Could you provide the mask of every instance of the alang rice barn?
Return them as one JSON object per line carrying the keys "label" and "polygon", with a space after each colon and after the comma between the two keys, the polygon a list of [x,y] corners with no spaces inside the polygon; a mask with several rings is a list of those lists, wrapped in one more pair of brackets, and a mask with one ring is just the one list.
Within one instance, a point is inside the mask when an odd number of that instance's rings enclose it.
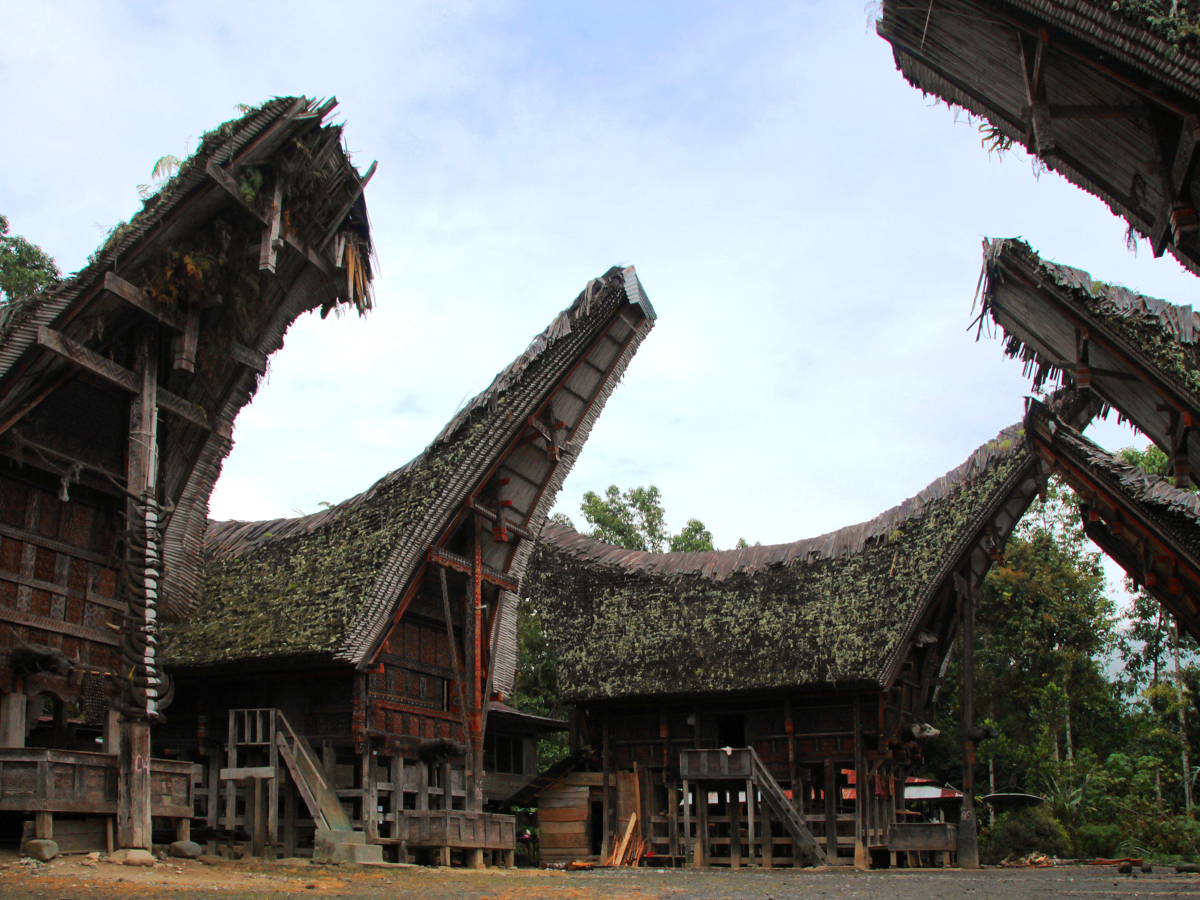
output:
{"label": "alang rice barn", "polygon": [[[983,580],[1022,516],[1055,473],[1081,498],[1085,532],[1193,636],[1200,637],[1200,502],[1188,489],[1200,464],[1200,315],[1044,260],[1020,240],[986,241],[979,324],[1003,332],[1005,353],[1025,361],[1034,389],[1057,388],[955,469],[873,520],[791,543],[710,552],[654,553],[611,547],[546,517],[656,314],[632,265],[596,276],[543,331],[415,457],[359,495],[307,517],[255,522],[208,522],[207,501],[230,449],[233,418],[249,402],[291,322],[308,310],[371,309],[373,248],[364,192],[375,166],[360,174],[348,158],[329,102],[280,97],[215,130],[131,222],[117,227],[78,275],[0,308],[0,815],[28,841],[53,841],[55,852],[173,845],[179,852],[311,857],[314,861],[513,865],[517,851],[546,863],[677,866],[978,865],[974,761],[978,743],[996,735],[975,717],[973,621]],[[1200,130],[1200,59],[1140,14],[1085,0],[940,0],[916,6],[884,1],[879,29],[911,84],[985,119],[995,150],[1017,143],[1107,204],[1153,247],[1200,272],[1195,187]],[[565,722],[512,708],[521,597],[537,607],[569,716]],[[930,788],[922,780],[923,748],[954,657],[960,677],[962,790]],[[1112,410],[1129,419],[1168,456],[1169,476],[1148,475],[1081,436],[1091,418]],[[538,736],[567,730],[570,755],[539,766]]]}

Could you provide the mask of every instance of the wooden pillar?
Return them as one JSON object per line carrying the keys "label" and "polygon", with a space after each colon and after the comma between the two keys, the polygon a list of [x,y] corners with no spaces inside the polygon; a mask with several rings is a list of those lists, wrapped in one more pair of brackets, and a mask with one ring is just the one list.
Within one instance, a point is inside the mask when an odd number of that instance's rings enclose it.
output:
{"label": "wooden pillar", "polygon": [[467,667],[471,698],[470,723],[471,727],[470,744],[470,772],[467,786],[466,810],[481,811],[483,807],[483,709],[488,700],[484,695],[483,669],[484,665],[483,628],[482,614],[483,610],[482,517],[478,514],[474,514],[474,560],[471,595],[464,620],[469,623],[468,647],[471,657]]}
{"label": "wooden pillar", "polygon": [[7,748],[21,748],[25,747],[27,696],[16,685],[14,692],[4,694],[0,700],[0,747]]}
{"label": "wooden pillar", "polygon": [[[685,779],[682,783],[684,810],[684,822],[683,835],[679,850],[686,864],[693,838],[691,827],[693,805],[689,781]],[[695,866],[698,854],[694,854],[692,859]]]}
{"label": "wooden pillar", "polygon": [[[118,752],[118,794],[117,811],[118,843],[123,848],[151,849],[150,718],[157,714],[157,703],[152,688],[145,710],[134,716],[121,716],[121,733]],[[141,392],[130,403],[130,425],[127,473],[127,489],[133,495],[156,494],[158,462],[157,439],[157,370],[156,343],[145,333],[140,339],[137,350]],[[147,604],[144,626],[150,641],[141,662],[148,667],[156,667],[154,636],[156,632],[156,609],[151,597],[157,593],[157,573],[147,572]],[[132,499],[127,504],[129,526],[141,520]],[[154,523],[147,521],[147,532]]]}
{"label": "wooden pillar", "polygon": [[187,842],[191,840],[190,829],[192,819],[184,817],[175,819],[176,833],[176,841],[183,842]]}
{"label": "wooden pillar", "polygon": [[264,789],[264,779],[255,777],[247,783],[247,818],[251,836],[251,855],[255,857],[262,857],[265,851],[266,835],[266,793]]}
{"label": "wooden pillar", "polygon": [[601,848],[601,860],[606,860],[611,852],[612,836],[613,829],[611,824],[612,806],[610,795],[610,776],[609,731],[609,713],[606,706],[603,712],[602,727],[602,808],[603,834]]}
{"label": "wooden pillar", "polygon": [[963,780],[963,800],[957,838],[957,855],[959,868],[974,869],[979,868],[974,787],[975,744],[967,738],[967,732],[974,724],[974,599],[968,583],[967,590],[960,590],[962,657],[961,725],[964,747]]}
{"label": "wooden pillar", "polygon": [[869,855],[867,849],[867,831],[869,823],[869,811],[872,792],[865,776],[865,772],[859,698],[856,694],[854,702],[854,767],[856,788],[855,795],[855,830],[854,863],[857,868],[866,869],[870,868]]}
{"label": "wooden pillar", "polygon": [[681,849],[678,824],[679,791],[677,782],[673,781],[666,786],[666,797],[668,820],[668,853],[672,856],[677,856],[685,852]]}
{"label": "wooden pillar", "polygon": [[837,836],[837,800],[836,796],[837,786],[836,769],[834,761],[830,756],[825,759],[825,786],[824,791],[825,799],[826,849],[827,858],[830,865],[838,865]]}
{"label": "wooden pillar", "polygon": [[375,759],[374,753],[369,744],[365,748],[361,764],[362,780],[362,810],[363,830],[369,843],[379,838],[378,817],[378,798]]}
{"label": "wooden pillar", "polygon": [[[102,752],[106,754],[117,755],[119,751],[120,715],[116,710],[109,709],[106,713],[102,742]],[[216,825],[215,821],[211,824]]]}
{"label": "wooden pillar", "polygon": [[152,825],[150,805],[150,727],[148,719],[122,717],[118,761],[117,839],[120,848],[152,849]]}
{"label": "wooden pillar", "polygon": [[37,811],[35,814],[35,827],[34,831],[36,839],[43,840],[53,840],[53,813],[48,811]]}
{"label": "wooden pillar", "polygon": [[[772,827],[772,816],[769,804],[763,803],[760,808],[761,818],[761,828],[762,868],[773,868],[774,864],[773,854],[774,850]],[[795,851],[798,864],[799,858],[799,852]]]}
{"label": "wooden pillar", "polygon": [[296,791],[290,780],[283,788],[283,834],[282,839],[284,856],[295,857],[296,841],[296,822],[297,814]]}
{"label": "wooden pillar", "polygon": [[749,860],[749,864],[753,866],[755,859],[755,828],[756,818],[755,814],[756,798],[756,793],[752,779],[747,778],[745,784],[747,820],[747,841]]}
{"label": "wooden pillar", "polygon": [[734,869],[741,867],[741,839],[740,835],[741,825],[740,804],[738,800],[738,792],[736,788],[731,789],[726,787],[724,792],[727,800],[726,807],[729,820],[730,844],[730,867]]}
{"label": "wooden pillar", "polygon": [[696,866],[705,866],[709,865],[709,821],[708,808],[709,794],[708,781],[698,781],[696,787],[698,804],[697,809]]}
{"label": "wooden pillar", "polygon": [[418,776],[418,787],[417,806],[418,810],[425,811],[429,811],[429,795],[428,788],[432,770],[430,766],[427,762],[421,761],[417,763],[419,767]]}

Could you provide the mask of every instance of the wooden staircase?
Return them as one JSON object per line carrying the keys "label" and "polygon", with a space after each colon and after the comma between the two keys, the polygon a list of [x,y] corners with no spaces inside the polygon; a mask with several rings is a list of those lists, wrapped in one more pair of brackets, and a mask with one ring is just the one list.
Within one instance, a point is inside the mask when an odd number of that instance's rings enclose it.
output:
{"label": "wooden staircase", "polygon": [[780,819],[799,847],[822,866],[827,864],[826,853],[817,842],[814,836],[782,789],[767,769],[753,748],[747,748],[752,761],[752,781],[757,787],[775,815]]}
{"label": "wooden staircase", "polygon": [[287,767],[318,828],[334,831],[354,831],[351,823],[335,792],[326,781],[321,766],[306,739],[294,730],[282,712],[275,710],[275,742],[279,752]]}

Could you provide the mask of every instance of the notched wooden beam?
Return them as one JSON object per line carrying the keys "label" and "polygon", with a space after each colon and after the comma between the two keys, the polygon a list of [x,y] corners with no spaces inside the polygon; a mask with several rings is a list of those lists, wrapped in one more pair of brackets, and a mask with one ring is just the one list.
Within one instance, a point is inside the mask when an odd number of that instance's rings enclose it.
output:
{"label": "notched wooden beam", "polygon": [[103,285],[105,290],[119,297],[139,310],[178,332],[183,332],[186,328],[186,318],[173,308],[156,306],[146,295],[145,291],[111,272],[106,272]]}
{"label": "notched wooden beam", "polygon": [[267,360],[266,355],[260,352],[235,341],[230,344],[229,351],[231,356],[236,362],[261,374],[266,372]]}
{"label": "notched wooden beam", "polygon": [[[471,560],[436,546],[430,546],[427,555],[428,561],[432,564],[470,575],[474,575],[474,565]],[[503,589],[513,592],[518,590],[518,584],[505,574],[487,566],[482,566],[482,577],[484,581],[494,584]]]}

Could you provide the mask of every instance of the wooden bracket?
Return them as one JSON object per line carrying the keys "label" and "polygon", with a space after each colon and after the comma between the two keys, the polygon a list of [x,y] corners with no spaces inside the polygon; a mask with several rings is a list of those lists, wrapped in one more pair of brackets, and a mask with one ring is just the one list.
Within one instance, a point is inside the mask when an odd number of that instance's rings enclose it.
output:
{"label": "wooden bracket", "polygon": [[196,307],[190,307],[186,319],[185,328],[182,334],[175,339],[175,348],[174,369],[194,373],[198,344],[200,317],[200,310]]}
{"label": "wooden bracket", "polygon": [[1049,39],[1048,32],[1043,28],[1039,32],[1035,45],[1022,34],[1020,38],[1021,61],[1024,77],[1029,116],[1026,142],[1030,152],[1044,158],[1055,155],[1056,149],[1050,106],[1046,99],[1045,84],[1042,76]]}
{"label": "wooden bracket", "polygon": [[151,302],[143,290],[111,272],[106,272],[103,285],[104,289],[125,301],[147,315],[178,332],[186,331],[186,318],[176,310],[169,307],[160,307]]}
{"label": "wooden bracket", "polygon": [[[427,560],[432,564],[470,575],[474,575],[474,564],[467,558],[435,546],[429,546]],[[482,580],[496,585],[505,590],[516,592],[518,588],[518,584],[505,574],[487,566],[482,566]]]}
{"label": "wooden bracket", "polygon": [[229,349],[230,355],[236,362],[261,374],[266,371],[267,363],[267,355],[235,341],[230,344]]}

